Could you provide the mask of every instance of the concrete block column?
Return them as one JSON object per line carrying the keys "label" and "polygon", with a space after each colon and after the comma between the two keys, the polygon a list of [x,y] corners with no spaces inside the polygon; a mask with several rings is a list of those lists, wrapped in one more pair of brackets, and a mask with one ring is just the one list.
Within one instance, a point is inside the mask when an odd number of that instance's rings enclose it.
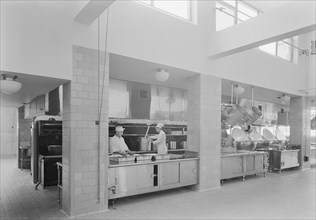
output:
{"label": "concrete block column", "polygon": [[311,108],[310,101],[308,97],[292,97],[290,103],[290,112],[289,116],[290,132],[290,143],[294,144],[298,144],[302,146],[301,155],[301,166],[302,170],[310,168],[310,164],[309,160],[304,162],[304,156],[310,157],[310,122]]}
{"label": "concrete block column", "polygon": [[[108,101],[109,72],[108,53],[106,64],[103,66],[104,52],[98,55],[98,51],[78,46],[73,46],[73,80],[63,86],[63,168],[62,179],[63,183],[62,198],[62,209],[72,216],[76,216],[84,214],[103,211],[108,209],[107,189],[108,145]],[[97,124],[101,102],[102,101],[100,128],[100,132]],[[99,65],[100,73],[98,75],[98,63]],[[98,56],[101,61],[98,62]],[[105,67],[105,76],[103,73]]]}
{"label": "concrete block column", "polygon": [[186,149],[199,152],[199,184],[196,188],[200,191],[204,191],[220,187],[220,157],[221,159],[220,150],[220,136],[221,124],[220,120],[221,100],[221,79],[216,77],[201,74],[196,76],[195,76],[188,79],[188,126],[187,141],[188,145]]}

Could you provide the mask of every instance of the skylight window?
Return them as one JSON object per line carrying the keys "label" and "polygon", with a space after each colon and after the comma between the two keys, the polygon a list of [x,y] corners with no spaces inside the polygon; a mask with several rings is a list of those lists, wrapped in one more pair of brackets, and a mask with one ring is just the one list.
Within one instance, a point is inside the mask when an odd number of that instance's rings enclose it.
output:
{"label": "skylight window", "polygon": [[224,1],[217,1],[216,4],[216,31],[219,31],[239,23],[247,20],[254,17],[258,16],[261,12],[257,9],[247,3],[244,2],[239,0],[231,1],[233,0],[228,1],[222,0]]}
{"label": "skylight window", "polygon": [[141,2],[145,3],[155,8],[157,8],[164,11],[174,15],[181,18],[191,21],[192,19],[192,9],[191,0],[173,0],[175,1],[169,0],[141,0]]}
{"label": "skylight window", "polygon": [[[249,4],[243,1],[239,0],[222,0],[216,2],[216,31],[219,31],[242,22],[250,19],[257,16],[262,12],[257,9]],[[284,39],[280,41],[274,42],[264,45],[258,47],[258,49],[267,53],[284,59],[294,63],[298,63],[297,36],[292,38]]]}
{"label": "skylight window", "polygon": [[258,47],[259,50],[266,52],[270,54],[284,59],[294,63],[297,64],[298,62],[298,37],[296,36],[297,37],[290,38],[264,45]]}

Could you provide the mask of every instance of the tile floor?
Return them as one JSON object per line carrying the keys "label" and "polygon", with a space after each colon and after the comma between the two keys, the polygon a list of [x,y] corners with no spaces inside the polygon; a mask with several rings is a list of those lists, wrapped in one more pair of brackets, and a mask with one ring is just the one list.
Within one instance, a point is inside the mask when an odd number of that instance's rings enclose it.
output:
{"label": "tile floor", "polygon": [[[312,169],[303,172],[297,168],[285,170],[280,174],[274,173],[268,173],[267,177],[259,176],[247,176],[245,183],[239,178],[224,181],[220,188],[215,190],[204,192],[197,192],[190,188],[183,188],[155,193],[119,199],[114,207],[112,205],[107,212],[77,217],[74,219],[316,219],[315,206],[315,182],[316,170],[313,163]],[[61,219],[69,217],[61,211],[57,202],[57,189],[43,189],[39,187],[38,191],[34,190],[34,185],[31,178],[29,170],[20,170],[16,168],[16,158],[0,158],[1,164],[0,168],[1,174],[1,178],[0,182],[1,186],[1,215],[0,219]]]}

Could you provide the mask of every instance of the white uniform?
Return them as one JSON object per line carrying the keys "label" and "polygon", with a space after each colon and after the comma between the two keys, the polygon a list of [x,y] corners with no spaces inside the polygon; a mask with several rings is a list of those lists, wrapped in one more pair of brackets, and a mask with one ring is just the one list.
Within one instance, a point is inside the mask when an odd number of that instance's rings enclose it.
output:
{"label": "white uniform", "polygon": [[115,152],[124,152],[129,150],[125,142],[123,137],[119,137],[116,135],[115,134],[112,138],[111,136],[110,147],[112,153]]}
{"label": "white uniform", "polygon": [[152,137],[157,140],[153,141],[153,144],[157,146],[157,150],[158,154],[167,154],[168,152],[166,144],[166,134],[161,130],[158,135]]}

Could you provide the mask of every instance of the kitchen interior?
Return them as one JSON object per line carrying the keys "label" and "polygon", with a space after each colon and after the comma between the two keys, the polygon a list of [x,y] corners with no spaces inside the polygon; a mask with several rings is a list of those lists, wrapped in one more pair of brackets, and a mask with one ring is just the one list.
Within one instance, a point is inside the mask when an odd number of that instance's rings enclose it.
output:
{"label": "kitchen interior", "polygon": [[[110,53],[109,110],[109,138],[115,135],[115,127],[121,124],[125,129],[123,136],[128,147],[137,154],[126,157],[109,152],[109,200],[113,201],[118,198],[185,186],[190,186],[198,184],[198,165],[199,153],[187,150],[187,113],[188,103],[187,78],[196,75],[197,73],[117,55]],[[221,116],[221,183],[225,184],[226,180],[240,177],[243,182],[248,175],[256,175],[269,176],[268,172],[280,172],[284,169],[300,167],[301,158],[308,160],[314,158],[301,157],[301,145],[291,144],[290,137],[290,99],[295,96],[230,80],[222,79]],[[5,99],[18,100],[23,104],[18,108],[19,123],[16,165],[17,169],[28,170],[34,186],[34,190],[43,189],[58,188],[58,202],[61,202],[60,194],[62,189],[62,144],[63,86],[58,84],[65,82],[37,76],[30,77],[15,73],[23,85],[22,90],[15,94],[1,94]],[[160,122],[164,122],[168,154],[164,155],[157,154],[157,150],[144,136],[155,134],[155,126]],[[167,82],[160,82],[158,76],[154,79],[146,74],[154,69],[158,71],[166,68],[171,74]],[[57,86],[49,92],[42,94],[43,90],[36,88],[39,79],[45,89]],[[26,100],[33,87],[33,97],[28,103]],[[137,184],[137,176],[145,181],[141,185]],[[315,166],[315,161],[311,161],[311,166]]]}
{"label": "kitchen interior", "polygon": [[[193,130],[189,122],[190,94],[189,87],[190,79],[200,75],[200,73],[120,55],[109,53],[108,107],[108,114],[106,128],[100,130],[107,136],[108,146],[113,135],[117,126],[125,128],[123,136],[128,148],[136,154],[123,157],[112,153],[109,148],[98,157],[106,161],[104,168],[108,174],[104,184],[106,193],[104,194],[109,202],[109,208],[120,209],[120,201],[143,194],[155,196],[155,192],[185,187],[191,190],[197,189],[201,178],[200,167],[201,152],[189,143]],[[316,115],[315,97],[309,97],[309,118],[305,123],[309,124],[310,140],[306,140],[307,144],[303,146],[292,140],[294,121],[291,115],[291,101],[299,95],[264,88],[230,79],[221,78],[221,93],[218,120],[221,124],[220,135],[220,143],[209,144],[219,146],[220,176],[220,187],[227,185],[267,178],[273,176],[303,171],[302,162],[309,162],[311,168],[316,167],[315,154],[315,119]],[[1,150],[14,157],[14,169],[24,174],[32,190],[42,194],[49,192],[52,196],[48,198],[61,209],[66,202],[63,189],[64,175],[66,169],[63,152],[71,151],[64,145],[68,132],[68,123],[63,117],[69,113],[64,100],[69,94],[63,90],[71,81],[62,79],[12,72],[1,71],[2,80],[13,78],[23,86],[17,93],[7,94],[1,91],[1,103],[17,108],[15,114],[1,107],[1,119],[5,118],[4,114],[13,115],[11,123],[1,123]],[[145,138],[151,136],[156,134],[155,128],[158,123],[164,124],[168,154],[158,154],[156,147]],[[15,146],[11,151],[2,147],[8,143]],[[81,178],[76,172],[75,177]]]}

